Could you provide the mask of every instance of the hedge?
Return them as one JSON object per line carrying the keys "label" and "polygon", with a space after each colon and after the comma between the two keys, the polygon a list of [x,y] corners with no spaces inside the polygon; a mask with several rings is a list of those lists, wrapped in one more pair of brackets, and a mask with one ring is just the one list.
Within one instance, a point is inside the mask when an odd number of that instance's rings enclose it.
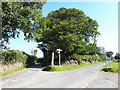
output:
{"label": "hedge", "polygon": [[93,59],[94,60],[102,61],[104,59],[104,55],[97,56],[95,55],[83,55],[73,54],[71,57],[71,59],[80,61],[80,62],[84,60],[84,61],[88,61],[92,63]]}
{"label": "hedge", "polygon": [[2,52],[1,63],[4,64],[12,64],[18,62],[23,62],[21,63],[25,64],[27,59],[27,55],[26,55],[21,52],[17,50],[8,50],[6,51],[0,51]]}
{"label": "hedge", "polygon": [[10,50],[2,51],[1,49],[0,53],[1,53],[0,59],[1,59],[0,63],[3,64],[12,64],[18,62],[22,62],[24,66],[25,65],[27,67],[29,67],[35,64],[37,61],[38,60],[36,56],[32,56],[25,53],[26,52],[21,52],[17,50]]}

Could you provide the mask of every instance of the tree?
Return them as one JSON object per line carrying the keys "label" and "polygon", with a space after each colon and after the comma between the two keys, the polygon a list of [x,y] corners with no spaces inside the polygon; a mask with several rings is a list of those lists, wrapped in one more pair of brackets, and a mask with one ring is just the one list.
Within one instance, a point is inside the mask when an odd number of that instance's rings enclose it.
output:
{"label": "tree", "polygon": [[104,47],[100,46],[102,47],[98,47],[100,51],[101,55],[105,55],[106,51]]}
{"label": "tree", "polygon": [[99,47],[100,51],[100,53],[105,54],[106,51],[104,47],[100,46],[102,47]]}
{"label": "tree", "polygon": [[109,52],[106,52],[107,57],[111,57],[113,54],[113,52],[111,51],[107,51]]}
{"label": "tree", "polygon": [[34,55],[34,49],[32,48],[30,52],[31,52],[32,55]]}
{"label": "tree", "polygon": [[6,43],[8,43],[10,38],[14,38],[19,37],[20,32],[17,30],[20,30],[24,32],[25,40],[26,40],[30,41],[29,40],[33,39],[33,37],[34,37],[36,33],[33,32],[36,32],[38,28],[39,29],[39,33],[41,33],[40,30],[42,30],[44,24],[43,21],[44,20],[42,16],[42,9],[43,5],[47,2],[41,0],[41,2],[2,2],[2,32],[0,34],[2,33],[2,38],[1,45],[4,46],[5,46]]}
{"label": "tree", "polygon": [[35,56],[36,56],[38,50],[37,49],[33,49],[32,47],[31,52],[31,54]]}
{"label": "tree", "polygon": [[34,56],[36,56],[38,50],[36,48],[34,51]]}
{"label": "tree", "polygon": [[120,59],[120,53],[116,53],[115,58],[116,59]]}
{"label": "tree", "polygon": [[96,43],[91,44],[93,43],[88,43],[90,44],[86,45],[86,47],[85,54],[88,55],[93,55],[97,54],[100,55],[100,51],[98,50],[101,50],[97,47]]}
{"label": "tree", "polygon": [[[98,25],[96,21],[85,15],[83,11],[82,10],[74,9],[76,8],[67,9],[63,7],[58,10],[52,11],[47,15],[46,20],[46,27],[44,27],[44,29],[42,33],[42,37],[38,37],[36,38],[37,42],[42,42],[42,43],[38,45],[38,49],[39,47],[44,53],[44,55],[45,59],[50,60],[51,60],[51,56],[50,56],[52,52],[54,52],[59,48],[63,50],[61,53],[62,60],[65,60],[70,59],[73,54],[77,53],[82,54],[86,54],[86,48],[90,42],[91,41],[95,42],[94,43],[94,47],[96,44],[96,37],[101,34],[97,31]],[[55,58],[58,58],[57,55],[55,55]]]}

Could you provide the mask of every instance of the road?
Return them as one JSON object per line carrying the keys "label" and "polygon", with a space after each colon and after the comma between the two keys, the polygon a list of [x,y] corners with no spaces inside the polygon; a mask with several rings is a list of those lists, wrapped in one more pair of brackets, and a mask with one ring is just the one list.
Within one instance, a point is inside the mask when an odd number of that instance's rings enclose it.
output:
{"label": "road", "polygon": [[[41,68],[40,70],[39,66],[32,68],[28,68],[18,72],[12,74],[7,76],[3,77],[0,78],[0,84],[2,80],[2,88],[89,88],[90,84],[92,84],[94,86],[93,80],[95,83],[96,78],[98,78],[100,68],[101,68],[106,64],[102,63],[99,63],[101,64],[96,64],[81,68],[73,70],[66,71],[54,72],[45,72],[41,71]],[[118,87],[116,84],[116,88]]]}

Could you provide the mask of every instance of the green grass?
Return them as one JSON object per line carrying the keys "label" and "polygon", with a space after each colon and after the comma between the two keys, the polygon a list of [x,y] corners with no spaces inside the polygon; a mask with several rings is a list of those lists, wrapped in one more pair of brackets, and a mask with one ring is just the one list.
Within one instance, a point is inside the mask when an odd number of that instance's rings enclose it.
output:
{"label": "green grass", "polygon": [[[97,63],[88,64],[74,65],[63,65],[59,66],[55,65],[52,65],[48,66],[53,68],[49,70],[47,70],[45,71],[51,72],[60,71],[64,71],[76,69],[87,66],[95,64],[103,63],[104,62],[99,62]],[[45,70],[47,66],[45,67],[43,67],[42,69],[44,72],[44,68]]]}
{"label": "green grass", "polygon": [[0,72],[0,77],[2,77],[16,72],[22,70],[26,68],[24,67],[20,67],[22,68],[19,68],[8,71],[1,73]]}
{"label": "green grass", "polygon": [[[117,64],[120,64],[120,62],[113,62],[108,64],[107,65],[107,69],[106,66],[103,66],[100,71],[102,71],[114,73],[120,73],[119,70],[120,72],[120,65]],[[108,70],[109,67],[110,70]]]}

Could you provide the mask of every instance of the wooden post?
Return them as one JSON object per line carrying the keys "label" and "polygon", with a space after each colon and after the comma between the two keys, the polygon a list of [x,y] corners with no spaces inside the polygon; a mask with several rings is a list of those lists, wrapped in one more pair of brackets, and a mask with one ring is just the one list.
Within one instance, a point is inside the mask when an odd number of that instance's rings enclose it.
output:
{"label": "wooden post", "polygon": [[54,52],[52,52],[52,58],[51,65],[54,65]]}

